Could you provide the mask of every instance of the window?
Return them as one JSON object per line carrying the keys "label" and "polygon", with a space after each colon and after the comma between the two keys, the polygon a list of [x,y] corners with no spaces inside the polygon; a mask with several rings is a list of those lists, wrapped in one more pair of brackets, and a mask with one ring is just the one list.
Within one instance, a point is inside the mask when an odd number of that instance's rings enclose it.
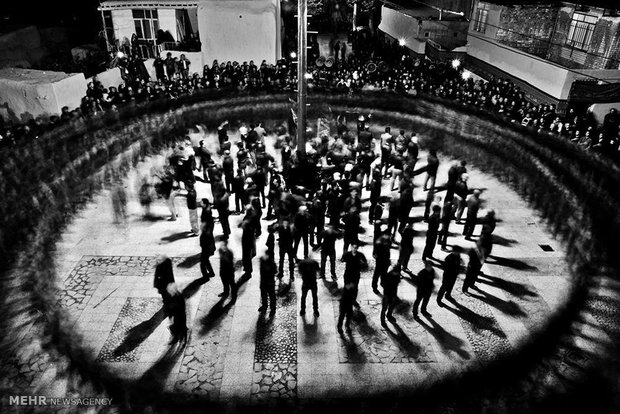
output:
{"label": "window", "polygon": [[159,29],[157,9],[134,9],[132,11],[134,22],[135,32],[139,40],[152,40],[156,38],[156,34]]}
{"label": "window", "polygon": [[104,10],[102,14],[103,14],[103,20],[105,33],[109,42],[114,44],[115,37],[113,23],[112,15],[110,10]]}
{"label": "window", "polygon": [[484,9],[478,9],[476,19],[474,23],[474,27],[473,30],[475,31],[484,33],[486,29],[488,16],[488,10]]}
{"label": "window", "polygon": [[578,49],[585,50],[589,47],[595,25],[598,17],[576,12],[573,15],[566,44]]}

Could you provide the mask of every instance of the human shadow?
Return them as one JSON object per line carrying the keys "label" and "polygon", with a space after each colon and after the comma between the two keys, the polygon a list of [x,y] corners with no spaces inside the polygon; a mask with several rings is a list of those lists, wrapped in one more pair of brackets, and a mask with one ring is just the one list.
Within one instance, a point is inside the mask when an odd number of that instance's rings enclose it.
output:
{"label": "human shadow", "polygon": [[[148,391],[149,394],[153,392],[161,391],[163,390],[168,379],[179,359],[183,356],[186,343],[175,343],[177,344],[170,345],[166,353],[159,358],[141,377],[137,383],[144,391]],[[187,342],[189,344],[189,337]]]}
{"label": "human shadow", "polygon": [[520,242],[514,239],[508,239],[498,235],[494,234],[493,235],[493,244],[496,245],[504,246],[509,247]]}
{"label": "human shadow", "polygon": [[429,315],[425,315],[430,323],[429,325],[422,319],[417,314],[414,318],[418,323],[434,337],[444,351],[453,352],[463,359],[470,359],[471,355],[466,350],[465,345],[465,341],[451,334],[442,327]]}
{"label": "human shadow", "polygon": [[161,221],[166,219],[166,216],[155,215],[151,214],[147,214],[147,215],[142,216],[142,221],[153,222]]}
{"label": "human shadow", "polygon": [[167,236],[162,237],[161,240],[163,242],[170,243],[187,238],[192,237],[192,232],[188,231],[187,232],[183,232],[177,233]]}
{"label": "human shadow", "polygon": [[112,355],[116,357],[127,354],[135,349],[149,337],[165,319],[165,314],[163,306],[161,309],[154,314],[147,320],[142,322],[128,330],[126,335],[122,342],[113,350]]}
{"label": "human shadow", "polygon": [[311,345],[315,344],[320,342],[320,336],[318,330],[318,322],[315,317],[314,323],[309,323],[307,317],[307,316],[312,314],[309,311],[306,315],[302,316],[303,328],[304,332],[304,336],[302,340],[304,344]]}
{"label": "human shadow", "polygon": [[518,270],[531,270],[535,271],[539,269],[535,266],[532,266],[521,260],[512,258],[505,258],[489,255],[489,257],[495,261],[488,263],[491,264],[512,268]]}
{"label": "human shadow", "polygon": [[511,300],[507,301],[497,297],[476,287],[474,289],[481,294],[471,294],[471,296],[497,309],[504,314],[516,317],[523,317],[527,314],[520,308],[518,304]]}
{"label": "human shadow", "polygon": [[502,338],[506,337],[505,333],[496,325],[494,318],[480,315],[465,307],[455,300],[448,301],[456,307],[447,306],[445,301],[443,307],[453,313],[460,318],[473,325],[474,330],[485,330],[489,331],[495,335]]}
{"label": "human shadow", "polygon": [[234,305],[235,301],[234,299],[230,301],[224,305],[227,298],[223,297],[219,300],[218,300],[205,316],[202,317],[200,321],[200,330],[199,334],[204,335],[217,326],[221,320],[228,312]]}
{"label": "human shadow", "polygon": [[[164,306],[153,315],[148,320],[144,321],[128,330],[126,335],[122,342],[113,350],[113,355],[117,357],[128,353],[134,350],[150,336],[164,320],[166,318]],[[191,282],[185,287],[181,293],[186,298],[192,297],[207,280],[200,278]]]}
{"label": "human shadow", "polygon": [[406,356],[411,358],[415,358],[419,357],[422,351],[422,347],[418,344],[414,343],[407,335],[396,321],[391,322],[391,323],[395,330],[392,330],[387,322],[383,321],[382,325],[386,331],[395,341],[399,348],[403,351]]}
{"label": "human shadow", "polygon": [[200,263],[200,258],[201,254],[199,253],[192,256],[186,257],[183,260],[177,264],[177,267],[184,268],[191,268],[195,266],[196,264]]}
{"label": "human shadow", "polygon": [[514,296],[519,297],[538,297],[538,295],[535,291],[531,290],[528,286],[523,284],[502,279],[491,275],[483,274],[478,278],[478,282],[494,286],[501,289]]}
{"label": "human shadow", "polygon": [[347,362],[356,363],[364,363],[367,359],[365,353],[361,352],[359,347],[354,341],[352,336],[352,332],[351,328],[347,328],[341,333],[339,333],[342,342],[342,346],[343,350],[346,355]]}

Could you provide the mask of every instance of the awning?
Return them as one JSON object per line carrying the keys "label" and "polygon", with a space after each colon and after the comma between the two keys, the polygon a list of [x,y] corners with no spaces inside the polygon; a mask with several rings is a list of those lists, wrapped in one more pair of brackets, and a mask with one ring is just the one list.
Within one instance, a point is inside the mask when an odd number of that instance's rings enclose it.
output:
{"label": "awning", "polygon": [[592,82],[575,81],[571,87],[568,100],[572,102],[597,103],[614,103],[620,101],[620,83],[599,84]]}
{"label": "awning", "polygon": [[111,0],[102,2],[97,10],[133,9],[154,9],[152,8],[160,9],[171,8],[175,9],[196,8],[198,4],[198,0],[154,0],[150,1],[146,0],[145,1],[127,0]]}

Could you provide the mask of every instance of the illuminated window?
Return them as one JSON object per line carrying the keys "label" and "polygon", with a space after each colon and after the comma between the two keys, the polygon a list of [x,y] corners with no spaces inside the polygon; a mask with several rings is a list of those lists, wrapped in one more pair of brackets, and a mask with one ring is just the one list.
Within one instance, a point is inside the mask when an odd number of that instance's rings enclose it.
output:
{"label": "illuminated window", "polygon": [[585,50],[589,47],[596,22],[598,17],[576,12],[574,12],[572,19],[566,44],[575,48]]}
{"label": "illuminated window", "polygon": [[476,19],[474,23],[474,31],[480,32],[484,33],[486,29],[488,16],[488,10],[484,9],[478,9]]}

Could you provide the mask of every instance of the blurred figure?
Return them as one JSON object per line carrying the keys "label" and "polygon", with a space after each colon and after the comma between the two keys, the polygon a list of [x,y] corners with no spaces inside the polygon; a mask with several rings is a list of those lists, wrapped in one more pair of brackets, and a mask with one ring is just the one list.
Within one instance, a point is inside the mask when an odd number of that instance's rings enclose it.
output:
{"label": "blurred figure", "polygon": [[417,293],[415,301],[413,305],[413,313],[414,317],[417,317],[418,309],[421,303],[421,310],[422,314],[430,315],[427,309],[428,304],[433,291],[434,286],[435,272],[431,260],[424,260],[425,268],[419,272],[416,282],[417,282]]}

